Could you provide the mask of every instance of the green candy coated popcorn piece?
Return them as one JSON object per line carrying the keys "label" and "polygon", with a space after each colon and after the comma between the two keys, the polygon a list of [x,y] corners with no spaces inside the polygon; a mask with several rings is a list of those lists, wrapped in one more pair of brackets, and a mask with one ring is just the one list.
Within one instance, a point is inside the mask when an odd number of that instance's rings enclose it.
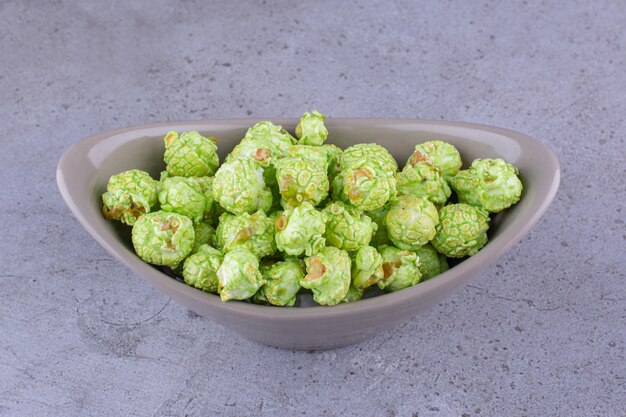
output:
{"label": "green candy coated popcorn piece", "polygon": [[237,248],[225,254],[224,258],[222,263],[217,271],[218,281],[218,288],[222,301],[247,299],[253,296],[264,283],[265,283],[259,270],[259,259],[250,251],[243,248]]}
{"label": "green candy coated popcorn piece", "polygon": [[255,301],[263,301],[278,306],[293,306],[296,300],[296,296],[301,287],[299,281],[305,276],[302,261],[296,258],[286,258],[284,261],[275,263],[269,266],[261,267],[261,270],[265,283],[255,295]]}
{"label": "green candy coated popcorn piece", "polygon": [[187,258],[184,263],[182,272],[184,280],[187,284],[207,292],[213,293],[217,293],[218,289],[218,279],[217,272],[223,260],[224,256],[219,250],[213,248],[205,244],[200,246],[199,251]]}
{"label": "green candy coated popcorn piece", "polygon": [[374,247],[368,246],[364,246],[357,251],[352,261],[352,286],[357,290],[361,291],[375,284],[384,277],[383,265],[383,258]]}
{"label": "green candy coated popcorn piece", "polygon": [[175,131],[171,131],[166,134],[164,140],[166,148],[164,158],[167,165],[166,169],[170,176],[196,177],[200,177],[213,175],[219,164],[219,158],[217,152],[216,139],[202,136],[199,132],[195,131],[184,132],[180,135]]}
{"label": "green candy coated popcorn piece", "polygon": [[205,207],[203,215],[203,219],[212,219],[215,214],[215,201],[213,197],[213,185],[214,177],[190,177],[190,179],[196,182],[199,186],[201,190],[205,197]]}
{"label": "green candy coated popcorn piece", "polygon": [[479,207],[489,212],[499,212],[518,202],[520,198],[523,186],[518,176],[519,172],[517,168],[501,159],[475,159],[469,169],[460,171],[451,181],[452,188],[456,191],[460,202]]}
{"label": "green candy coated popcorn piece", "polygon": [[200,221],[204,216],[208,203],[206,197],[197,181],[191,178],[175,176],[167,178],[160,184],[158,194],[159,202],[163,211],[179,213],[188,217],[195,221]]}
{"label": "green candy coated popcorn piece", "polygon": [[232,158],[239,159],[250,159],[263,169],[263,174],[265,182],[268,186],[272,186],[276,184],[275,165],[276,161],[285,157],[287,150],[295,144],[295,139],[284,130],[281,126],[277,126],[268,121],[260,122],[248,129],[247,133],[243,139],[233,150],[228,156],[227,160]]}
{"label": "green candy coated popcorn piece", "polygon": [[350,285],[350,270],[351,266],[349,256],[347,252],[331,246],[322,248],[318,254],[305,260],[307,272],[307,275],[301,279],[300,284],[303,288],[312,289],[314,300],[319,304],[328,306],[337,304],[345,298],[348,292]]}
{"label": "green candy coated popcorn piece", "polygon": [[436,250],[431,244],[427,244],[414,250],[419,259],[419,268],[422,275],[421,281],[425,281],[439,274],[448,270],[449,268],[446,257],[438,252]]}
{"label": "green candy coated popcorn piece", "polygon": [[157,202],[157,188],[158,182],[151,178],[148,173],[140,170],[130,170],[111,176],[107,185],[107,191],[102,196],[103,205],[102,209],[104,216],[108,219],[119,220],[124,223],[132,226],[140,216],[151,211],[155,206]]}
{"label": "green candy coated popcorn piece", "polygon": [[207,244],[212,245],[215,234],[215,230],[208,221],[201,221],[197,222],[194,222],[193,227],[194,225],[195,237],[194,244],[193,248],[191,252],[192,254],[197,252],[201,246]]}
{"label": "green candy coated popcorn piece", "polygon": [[403,170],[396,175],[398,195],[411,195],[428,199],[435,204],[444,205],[450,196],[451,192],[450,188],[438,169],[428,162],[423,161],[413,165],[407,164]]}
{"label": "green candy coated popcorn piece", "polygon": [[337,200],[341,200],[365,211],[375,210],[381,207],[389,200],[395,197],[397,193],[395,176],[397,169],[397,163],[386,149],[376,144],[359,144],[347,148],[342,154],[340,163],[341,171],[333,180],[333,197]]}
{"label": "green candy coated popcorn piece", "polygon": [[383,278],[377,283],[380,289],[387,291],[396,291],[416,285],[421,280],[421,273],[419,267],[419,260],[417,256],[414,252],[407,250],[402,250],[392,246],[380,246],[379,251],[383,259]]}
{"label": "green candy coated popcorn piece", "polygon": [[300,206],[293,208],[288,208],[285,212],[278,216],[275,222],[276,238],[276,244],[279,250],[289,255],[296,256],[304,254],[307,256],[312,256],[325,246],[325,216],[319,211],[314,208],[312,204],[308,202],[304,202]]}
{"label": "green candy coated popcorn piece", "polygon": [[140,258],[146,262],[157,265],[176,267],[182,260],[186,258],[193,248],[195,236],[192,220],[184,215],[162,211],[158,211],[142,215],[134,225],[132,231],[132,240],[135,251]]}
{"label": "green candy coated popcorn piece", "polygon": [[220,216],[219,223],[216,232],[215,242],[217,247],[226,253],[237,248],[244,248],[250,250],[259,258],[273,255],[276,251],[276,247],[274,227],[274,218],[266,216],[263,211],[259,211],[251,215],[246,213],[236,216],[230,213],[225,213]]}
{"label": "green candy coated popcorn piece", "polygon": [[214,200],[220,204],[224,209],[234,214],[253,213],[259,210],[268,212],[272,204],[272,193],[265,184],[262,173],[262,169],[256,166],[255,163],[247,159],[230,159],[222,164],[216,173],[213,183],[213,194]]}
{"label": "green candy coated popcorn piece", "polygon": [[317,165],[322,166],[326,171],[328,164],[328,152],[325,148],[318,146],[306,145],[298,144],[288,149],[286,153],[288,158],[299,158],[313,160]]}
{"label": "green candy coated popcorn piece", "polygon": [[415,249],[427,243],[434,238],[436,231],[435,227],[439,222],[438,213],[436,208],[428,199],[405,195],[397,198],[391,201],[388,212],[385,218],[389,238],[395,246],[401,249]]}
{"label": "green candy coated popcorn piece", "polygon": [[473,255],[486,244],[488,239],[487,234],[489,218],[487,212],[479,208],[463,203],[447,205],[439,211],[439,216],[440,222],[436,229],[436,234],[432,242],[433,247],[442,254],[448,257],[455,258],[459,258]]}
{"label": "green candy coated popcorn piece", "polygon": [[348,290],[347,294],[346,295],[341,301],[343,303],[347,303],[357,301],[361,299],[364,291],[356,289],[355,287],[351,285]]}
{"label": "green candy coated popcorn piece", "polygon": [[440,170],[444,179],[449,182],[460,169],[462,165],[461,157],[457,149],[451,144],[441,141],[428,141],[415,146],[415,150],[409,158],[407,164],[411,165],[415,165],[420,162],[425,161],[430,163]]}
{"label": "green candy coated popcorn piece", "polygon": [[282,197],[285,201],[286,206],[297,206],[306,201],[310,202],[314,206],[318,205],[328,194],[329,188],[329,184],[325,165],[321,166],[313,159],[306,159],[294,157],[288,157],[277,162],[276,178],[279,186],[279,190]]}
{"label": "green candy coated popcorn piece", "polygon": [[387,227],[385,223],[385,218],[387,214],[389,209],[389,205],[388,204],[378,209],[371,211],[365,212],[372,220],[377,225],[377,229],[371,239],[370,244],[375,247],[386,245],[391,245],[391,241],[389,240]]}
{"label": "green candy coated popcorn piece", "polygon": [[322,211],[326,217],[326,229],[325,236],[327,244],[342,249],[349,251],[353,251],[369,244],[373,234],[377,229],[377,225],[366,215],[358,209],[349,206],[341,202],[333,202]]}
{"label": "green candy coated popcorn piece", "polygon": [[329,180],[332,184],[333,179],[340,173],[341,169],[340,163],[343,152],[343,150],[336,146],[332,144],[323,144],[320,148],[326,152],[327,158],[327,172]]}
{"label": "green candy coated popcorn piece", "polygon": [[318,146],[323,144],[329,134],[324,124],[324,120],[326,117],[314,109],[311,113],[305,112],[301,118],[295,129],[296,136],[299,140],[298,144],[307,145],[314,145]]}

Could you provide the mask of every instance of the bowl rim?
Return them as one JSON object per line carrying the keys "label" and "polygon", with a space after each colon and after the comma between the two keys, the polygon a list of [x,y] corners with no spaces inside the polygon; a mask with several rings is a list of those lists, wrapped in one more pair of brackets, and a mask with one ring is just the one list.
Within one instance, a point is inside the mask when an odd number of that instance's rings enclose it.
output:
{"label": "bowl rim", "polygon": [[404,305],[420,297],[436,293],[453,282],[463,280],[463,276],[470,271],[479,272],[506,252],[533,228],[546,211],[557,193],[560,181],[560,165],[554,153],[543,143],[525,134],[508,129],[473,123],[424,119],[396,118],[333,118],[326,121],[327,126],[359,124],[390,125],[404,124],[463,128],[490,132],[508,137],[526,147],[535,147],[544,159],[542,163],[547,164],[546,170],[553,173],[552,180],[545,194],[534,205],[534,209],[526,221],[510,226],[504,233],[492,240],[476,254],[433,279],[403,290],[361,300],[351,303],[343,303],[329,307],[321,306],[290,308],[254,304],[246,302],[222,302],[218,295],[207,293],[176,280],[143,261],[117,241],[112,242],[105,238],[88,220],[78,205],[79,197],[68,186],[64,174],[70,162],[87,155],[92,148],[99,143],[130,132],[137,132],[137,137],[148,136],[139,132],[163,128],[174,129],[178,125],[203,127],[219,124],[239,125],[244,128],[262,120],[269,120],[281,125],[297,123],[298,118],[235,118],[231,119],[211,119],[164,122],[138,125],[104,131],[89,136],[71,145],[62,155],[56,169],[57,186],[63,199],[74,216],[85,229],[100,245],[137,275],[162,289],[168,287],[166,294],[171,297],[191,299],[195,303],[207,303],[218,309],[246,318],[264,318],[277,321],[310,320],[356,316],[366,313],[370,314],[386,310],[391,305]]}

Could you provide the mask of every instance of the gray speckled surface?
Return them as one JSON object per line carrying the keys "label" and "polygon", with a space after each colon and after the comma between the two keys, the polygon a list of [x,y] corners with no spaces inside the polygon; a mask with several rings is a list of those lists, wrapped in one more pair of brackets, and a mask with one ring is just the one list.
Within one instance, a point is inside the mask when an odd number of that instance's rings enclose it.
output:
{"label": "gray speckled surface", "polygon": [[[626,88],[626,10],[620,1],[583,2],[527,1],[507,5],[457,1],[435,2],[300,2],[163,2],[44,2],[8,0],[0,2],[0,118],[3,128],[0,157],[2,185],[0,304],[0,415],[4,416],[341,415],[411,416],[625,416],[626,376],[626,227]],[[182,308],[127,271],[86,234],[69,213],[57,193],[54,180],[55,165],[63,150],[80,138],[97,131],[134,124],[181,119],[263,116],[296,116],[314,106],[332,116],[443,118],[491,124],[527,132],[548,144],[560,159],[563,172],[561,190],[547,215],[524,241],[452,298],[404,325],[357,346],[313,353],[280,350],[253,343]]]}

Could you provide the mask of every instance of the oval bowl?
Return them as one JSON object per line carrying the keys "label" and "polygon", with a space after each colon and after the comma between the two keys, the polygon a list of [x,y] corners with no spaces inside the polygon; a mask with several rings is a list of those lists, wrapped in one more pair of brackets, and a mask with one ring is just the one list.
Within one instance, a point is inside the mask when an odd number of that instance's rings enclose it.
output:
{"label": "oval bowl", "polygon": [[[57,182],[61,195],[74,215],[88,232],[110,253],[137,274],[168,295],[198,314],[234,330],[250,339],[273,346],[296,349],[325,349],[349,345],[401,324],[458,290],[527,234],[544,213],[557,192],[560,176],[559,164],[555,156],[545,145],[526,135],[501,128],[456,122],[401,119],[329,119],[326,124],[330,133],[328,141],[344,148],[357,143],[374,142],[386,146],[402,167],[417,143],[429,140],[445,140],[459,148],[465,167],[475,158],[502,158],[519,167],[524,188],[521,201],[492,220],[489,243],[475,255],[459,263],[443,274],[408,289],[355,302],[328,307],[319,306],[290,308],[257,305],[245,302],[222,302],[218,296],[200,291],[174,279],[152,266],[143,262],[135,255],[130,238],[130,228],[107,220],[101,215],[101,196],[111,175],[132,168],[145,169],[156,178],[163,169],[164,135],[170,130],[186,131],[193,130],[219,138],[219,151],[221,160],[242,138],[247,128],[258,121],[253,119],[234,119],[163,123],[119,129],[96,134],[74,144],[62,155],[57,170]],[[292,132],[299,119],[271,119]]]}

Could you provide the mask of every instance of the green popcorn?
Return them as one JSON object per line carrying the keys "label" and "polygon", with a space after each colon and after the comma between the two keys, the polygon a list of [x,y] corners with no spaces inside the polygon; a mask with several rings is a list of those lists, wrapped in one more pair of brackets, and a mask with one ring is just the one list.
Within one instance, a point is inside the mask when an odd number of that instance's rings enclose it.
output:
{"label": "green popcorn", "polygon": [[276,161],[285,157],[287,150],[295,144],[295,139],[288,134],[282,127],[274,125],[270,122],[260,122],[248,129],[245,137],[233,150],[228,156],[227,160],[232,158],[237,159],[250,159],[263,169],[263,174],[265,182],[268,186],[272,186],[276,184],[276,173],[275,165]]}
{"label": "green popcorn", "polygon": [[203,219],[212,219],[215,214],[215,201],[213,197],[213,185],[214,177],[190,177],[190,179],[196,182],[199,186],[201,190],[205,197],[205,207],[203,215]]}
{"label": "green popcorn", "polygon": [[386,149],[376,144],[359,144],[348,148],[342,154],[340,164],[342,172],[333,179],[333,197],[337,200],[341,200],[365,211],[375,210],[383,206],[386,202],[395,197],[397,193],[395,176],[397,169],[397,163]]}
{"label": "green popcorn", "polygon": [[419,268],[422,275],[421,281],[425,281],[435,276],[448,270],[449,268],[446,257],[438,252],[431,244],[427,244],[414,250],[419,260]]}
{"label": "green popcorn", "polygon": [[195,237],[194,244],[191,254],[196,253],[202,245],[208,244],[211,245],[215,236],[215,230],[208,221],[201,221],[197,222],[194,222],[193,227],[194,225]]}
{"label": "green popcorn", "polygon": [[343,303],[347,303],[357,301],[361,299],[364,291],[356,289],[354,286],[350,285],[350,286],[346,295],[341,301]]}
{"label": "green popcorn", "polygon": [[395,174],[398,169],[397,163],[388,150],[378,144],[370,143],[364,143],[351,146],[344,151],[341,158],[340,165],[342,170],[369,165],[375,166],[378,171]]}
{"label": "green popcorn", "polygon": [[325,236],[327,244],[342,249],[349,251],[353,251],[369,244],[374,233],[377,229],[377,225],[366,215],[358,209],[349,206],[341,202],[333,202],[322,211],[326,217],[326,227]]}
{"label": "green popcorn", "polygon": [[319,166],[323,166],[326,171],[328,164],[328,151],[324,148],[319,146],[305,145],[299,144],[293,146],[287,150],[286,157],[308,159],[315,161]]}
{"label": "green popcorn", "polygon": [[380,289],[387,291],[396,291],[416,285],[421,280],[421,273],[419,267],[420,262],[415,252],[404,250],[391,246],[380,246],[379,251],[383,259],[383,278],[377,283]]}
{"label": "green popcorn", "polygon": [[343,150],[336,146],[332,144],[323,144],[320,148],[326,152],[327,158],[327,172],[329,180],[332,184],[333,179],[340,173],[341,169],[340,163],[343,152]]}
{"label": "green popcorn", "polygon": [[375,284],[383,278],[384,273],[382,265],[383,263],[383,258],[374,247],[368,246],[364,246],[357,251],[352,260],[352,286],[357,290],[361,291]]}
{"label": "green popcorn", "polygon": [[450,188],[438,169],[428,162],[423,161],[413,165],[407,164],[403,170],[396,175],[398,195],[410,195],[425,198],[438,205],[444,205],[450,196],[451,192]]}
{"label": "green popcorn", "polygon": [[274,225],[274,219],[267,216],[263,211],[259,211],[251,215],[246,213],[236,216],[230,213],[225,213],[220,216],[219,223],[216,232],[215,242],[217,247],[226,253],[237,248],[245,248],[252,252],[259,258],[273,255],[276,251],[276,247]]}
{"label": "green popcorn", "polygon": [[107,191],[102,196],[103,205],[102,209],[104,216],[108,219],[119,220],[124,223],[132,226],[140,216],[151,211],[157,205],[157,188],[158,182],[151,178],[147,172],[139,170],[130,170],[111,176],[107,185]]}
{"label": "green popcorn", "polygon": [[195,221],[202,220],[209,204],[205,195],[197,181],[191,178],[175,176],[166,178],[160,185],[158,193],[159,202],[163,211],[179,213],[188,217]]}
{"label": "green popcorn", "polygon": [[250,140],[257,141],[268,144],[268,148],[279,151],[278,153],[284,156],[284,152],[290,147],[296,143],[296,139],[291,136],[282,126],[276,125],[269,121],[261,121],[249,128],[246,133],[242,142]]}
{"label": "green popcorn", "polygon": [[183,266],[183,277],[185,282],[189,285],[207,292],[213,293],[217,293],[218,289],[218,279],[217,272],[225,256],[218,250],[206,244],[200,246],[199,250],[186,259]]}
{"label": "green popcorn", "polygon": [[164,139],[166,150],[165,149],[164,159],[167,165],[166,169],[170,176],[196,177],[200,177],[213,175],[219,164],[219,159],[217,152],[216,139],[202,136],[199,132],[195,131],[184,132],[179,136],[178,132],[174,131],[170,131],[166,135]]}
{"label": "green popcorn", "polygon": [[141,216],[135,223],[132,230],[132,240],[135,251],[142,260],[151,264],[175,267],[188,256],[194,246],[195,234],[192,220],[186,216],[176,213],[161,211],[157,211]]}
{"label": "green popcorn", "polygon": [[299,282],[305,277],[302,261],[296,258],[287,258],[283,261],[277,262],[269,266],[261,267],[261,270],[265,283],[254,296],[255,301],[267,302],[273,305],[280,306],[293,306],[296,300],[296,296],[301,287]]}
{"label": "green popcorn", "polygon": [[329,134],[324,124],[324,120],[326,117],[314,109],[311,113],[307,112],[304,113],[295,129],[296,136],[299,140],[298,144],[309,145],[314,145],[318,146],[323,144]]}
{"label": "green popcorn", "polygon": [[391,241],[389,240],[387,227],[385,223],[385,218],[387,214],[389,209],[389,205],[388,204],[378,209],[366,212],[366,213],[372,220],[377,225],[377,229],[371,239],[370,244],[375,247],[386,245],[391,245]]}
{"label": "green popcorn", "polygon": [[256,166],[255,163],[247,159],[231,159],[224,162],[217,171],[213,183],[213,198],[217,202],[226,210],[237,215],[245,213],[253,213],[259,210],[268,212],[272,204],[272,194],[269,188],[265,184],[262,173],[262,169]]}
{"label": "green popcorn", "polygon": [[306,201],[310,202],[314,206],[318,205],[328,194],[329,188],[329,183],[326,171],[326,166],[321,166],[313,159],[308,159],[293,157],[288,157],[277,162],[276,167],[276,177],[279,187],[280,194],[285,202],[286,206],[297,206]]}
{"label": "green popcorn", "polygon": [[520,198],[523,186],[518,176],[519,172],[517,168],[501,159],[475,159],[469,169],[460,171],[451,181],[452,188],[456,191],[460,202],[479,207],[489,212],[499,212],[518,202]]}
{"label": "green popcorn", "polygon": [[325,216],[319,211],[314,208],[312,204],[308,202],[304,202],[300,206],[286,209],[284,213],[277,217],[275,224],[276,233],[275,237],[277,249],[289,255],[296,256],[304,254],[307,256],[312,256],[325,246]]}
{"label": "green popcorn", "polygon": [[225,254],[224,258],[222,263],[217,271],[218,281],[218,288],[222,301],[235,300],[243,300],[252,297],[265,282],[259,270],[259,260],[250,250],[242,248],[237,248]]}
{"label": "green popcorn", "polygon": [[409,158],[407,164],[414,165],[423,161],[429,162],[440,170],[444,179],[448,182],[453,178],[460,169],[462,165],[461,157],[457,149],[451,144],[441,141],[429,141],[415,146],[415,150]]}
{"label": "green popcorn", "polygon": [[488,238],[486,233],[488,229],[489,218],[487,212],[479,208],[463,203],[446,205],[439,212],[439,216],[440,222],[436,229],[436,234],[432,242],[432,244],[437,251],[448,257],[455,258],[459,258],[473,255],[487,243]]}
{"label": "green popcorn", "polygon": [[436,231],[436,227],[439,222],[439,216],[436,208],[428,199],[405,195],[392,200],[390,204],[389,210],[385,218],[389,238],[395,246],[401,249],[414,249],[427,243],[434,238]]}
{"label": "green popcorn", "polygon": [[351,264],[348,252],[331,246],[322,248],[319,253],[312,257],[306,258],[305,263],[306,263],[307,275],[300,281],[300,285],[304,288],[312,290],[314,300],[321,305],[335,305],[342,301],[348,293],[351,281],[350,274]]}

